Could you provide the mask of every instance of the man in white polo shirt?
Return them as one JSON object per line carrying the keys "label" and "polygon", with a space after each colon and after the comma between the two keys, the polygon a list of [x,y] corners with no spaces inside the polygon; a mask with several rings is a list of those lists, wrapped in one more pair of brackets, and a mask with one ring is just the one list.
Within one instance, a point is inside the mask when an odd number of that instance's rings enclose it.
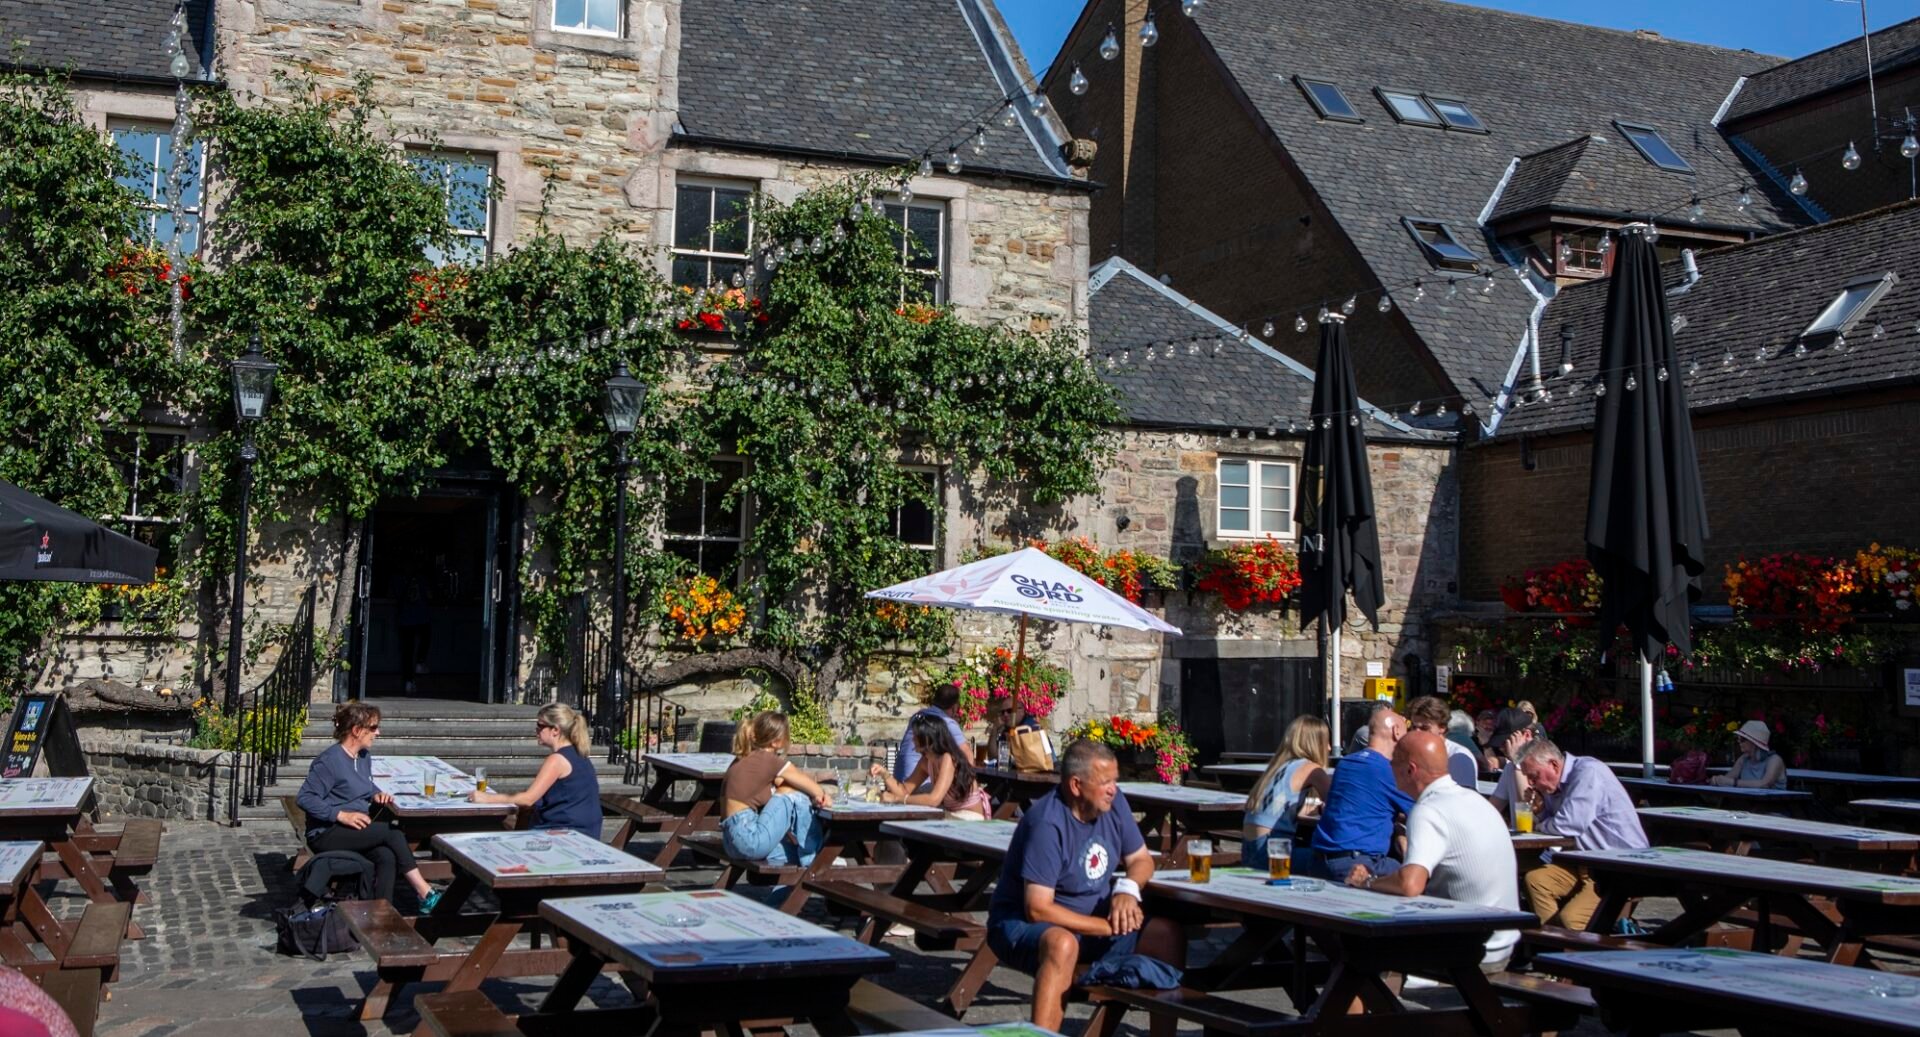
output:
{"label": "man in white polo shirt", "polygon": [[[1497,811],[1474,788],[1463,788],[1448,775],[1448,755],[1441,736],[1418,731],[1407,734],[1395,748],[1391,765],[1397,786],[1417,801],[1407,818],[1407,853],[1402,869],[1388,876],[1374,876],[1361,866],[1348,876],[1348,885],[1401,896],[1427,895],[1519,912],[1516,858],[1507,828]],[[1519,936],[1518,930],[1497,930],[1489,939],[1481,968],[1488,973],[1504,971]]]}

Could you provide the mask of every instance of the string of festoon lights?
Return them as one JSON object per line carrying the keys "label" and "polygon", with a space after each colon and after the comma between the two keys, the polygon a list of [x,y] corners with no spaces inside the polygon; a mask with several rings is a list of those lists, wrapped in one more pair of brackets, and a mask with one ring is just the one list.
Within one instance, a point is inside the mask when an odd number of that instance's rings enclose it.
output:
{"label": "string of festoon lights", "polygon": [[[1451,304],[1496,292],[1501,267],[1478,263],[1470,270],[1442,271],[1350,291],[1343,301],[1323,300],[1317,311],[1276,312],[1242,322],[1236,331],[1155,338],[1069,359],[1114,376],[1177,357],[1219,357],[1228,342],[1266,345],[1286,326],[1303,335],[1316,325],[1351,317],[1365,304],[1386,315],[1397,306]],[[746,288],[790,260],[824,253],[848,239],[851,226],[869,215],[886,216],[886,205],[911,202],[913,175],[960,174],[968,167],[962,148],[984,157],[992,124],[1017,131],[1022,108],[1035,119],[1045,118],[1051,106],[1040,88],[1042,76],[1029,75],[1010,92],[985,103],[934,136],[910,164],[876,178],[893,188],[854,200],[846,216],[826,235],[758,243],[744,257],[743,270],[728,277],[731,287]],[[1358,427],[1363,421],[1396,422],[1441,432],[1450,416],[1462,422],[1480,414],[1476,402],[1451,394],[1341,412],[1293,416],[1273,414],[1265,425],[1245,428],[1244,437],[1295,435],[1317,422],[1325,428],[1342,419]],[[525,373],[541,360],[573,362],[641,331],[669,331],[682,326],[699,304],[669,289],[652,318],[635,317],[589,330],[577,344],[538,343],[529,358],[484,364],[471,377]],[[1702,189],[1698,186],[1642,209],[1562,227],[1564,232],[1602,231],[1598,249],[1604,258],[1623,222],[1646,220],[1649,239],[1658,240],[1657,220],[1683,212],[1691,224],[1707,219],[1706,203],[1731,196],[1742,214],[1752,210],[1757,185],[1751,176],[1728,165],[1735,173],[1725,182]],[[1075,97],[1087,95],[1095,82],[1086,69],[1117,59],[1124,43],[1111,22],[1094,46],[1057,62],[1067,68],[1067,88]],[[1863,158],[1852,142],[1812,152],[1775,166],[1794,170],[1785,187],[1795,197],[1806,196],[1812,186],[1804,170],[1837,153],[1843,171],[1859,170]],[[935,401],[950,393],[1020,386],[1027,378],[1053,380],[1052,372],[966,376],[954,385],[899,386]],[[1198,17],[1209,0],[1152,0],[1134,37],[1133,44],[1148,49],[1161,38],[1155,13]],[[1554,391],[1542,385],[1529,400],[1518,386],[1504,386],[1484,399],[1486,410],[1553,401]],[[710,366],[705,375],[715,382],[738,382],[744,372],[742,360]],[[1809,351],[1803,342],[1791,348],[1762,344],[1752,356],[1755,363]],[[828,402],[893,407],[857,387]],[[1702,347],[1678,362],[1691,380],[1709,360]],[[762,390],[819,396],[820,388],[795,382],[765,385]],[[1575,374],[1568,338],[1563,333],[1557,380]],[[1898,150],[1904,159],[1920,155],[1920,143],[1909,134]],[[1604,396],[1608,371],[1595,370],[1587,387]],[[1721,369],[1733,369],[1740,361],[1729,348],[1716,361]],[[1524,264],[1505,268],[1519,283],[1527,280]],[[1869,337],[1878,342],[1890,333],[1875,323]],[[1629,392],[1636,388],[1637,367],[1622,383]],[[685,357],[690,367],[697,365],[698,349],[690,346]],[[1838,353],[1850,346],[1842,335],[1832,345]],[[1675,335],[1685,326],[1685,317],[1675,317]],[[1655,376],[1662,381],[1673,376],[1663,368]],[[1229,438],[1242,438],[1242,429],[1229,429]],[[1920,337],[1920,320],[1910,330]],[[1561,260],[1571,249],[1563,241]]]}

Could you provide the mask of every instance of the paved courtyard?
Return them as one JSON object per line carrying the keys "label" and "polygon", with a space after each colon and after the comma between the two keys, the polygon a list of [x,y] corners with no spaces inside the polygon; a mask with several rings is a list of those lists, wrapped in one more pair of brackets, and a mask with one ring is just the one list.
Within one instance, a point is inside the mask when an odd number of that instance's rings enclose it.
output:
{"label": "paved courtyard", "polygon": [[[238,830],[209,823],[170,822],[162,857],[147,886],[151,899],[137,914],[149,937],[124,944],[121,980],[112,986],[112,1000],[102,1005],[97,1032],[105,1037],[233,1037],[238,1034],[386,1035],[410,1033],[418,1022],[406,995],[385,1022],[361,1023],[351,1016],[373,976],[362,956],[336,956],[324,963],[275,954],[271,911],[295,900],[288,863],[296,842],[284,824],[253,822]],[[964,956],[956,953],[923,953],[906,941],[889,940],[900,967],[882,982],[929,1004],[950,984]],[[1025,976],[1000,968],[968,1014],[968,1024],[1023,1018],[1029,984]],[[532,1009],[552,981],[540,976],[529,980],[489,982],[484,989],[498,1004]],[[603,976],[588,995],[603,1008],[631,1003],[623,987]],[[706,885],[712,872],[675,871],[676,885]],[[1432,1004],[1449,1003],[1452,995],[1445,990],[1416,993],[1413,998]],[[1065,1029],[1076,1033],[1090,1009],[1076,1004]],[[65,909],[78,909],[78,897],[64,886],[55,900]],[[1576,1033],[1596,1035],[1607,1032],[1591,1019]],[[1284,996],[1275,993],[1250,999],[1284,1006]],[[1144,1029],[1129,1015],[1128,1037],[1143,1037]],[[815,900],[807,917],[826,922]]]}

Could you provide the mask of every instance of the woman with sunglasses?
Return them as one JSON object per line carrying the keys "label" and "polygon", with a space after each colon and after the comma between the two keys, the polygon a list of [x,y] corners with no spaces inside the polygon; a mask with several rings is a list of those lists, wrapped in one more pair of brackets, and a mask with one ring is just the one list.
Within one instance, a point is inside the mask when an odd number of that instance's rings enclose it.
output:
{"label": "woman with sunglasses", "polygon": [[474,791],[469,797],[472,802],[507,804],[532,809],[532,829],[573,829],[597,840],[601,838],[603,818],[595,769],[589,757],[589,731],[584,717],[570,706],[555,702],[542,707],[536,718],[536,738],[549,752],[526,791],[510,794]]}
{"label": "woman with sunglasses", "polygon": [[431,912],[441,896],[423,877],[402,834],[385,821],[373,821],[370,815],[373,806],[391,804],[391,797],[373,783],[371,747],[379,735],[381,714],[379,708],[356,700],[343,703],[335,712],[333,721],[336,744],[316,755],[298,794],[296,803],[306,814],[308,846],[315,852],[350,851],[366,857],[375,868],[375,897],[391,900],[397,875],[404,877],[420,899],[421,913]]}

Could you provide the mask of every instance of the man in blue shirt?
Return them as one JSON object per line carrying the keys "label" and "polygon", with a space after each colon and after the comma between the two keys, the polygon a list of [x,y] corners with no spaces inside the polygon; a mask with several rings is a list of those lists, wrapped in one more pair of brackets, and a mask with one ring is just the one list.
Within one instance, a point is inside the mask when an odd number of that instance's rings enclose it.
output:
{"label": "man in blue shirt", "polygon": [[1389,757],[1407,729],[1407,720],[1389,709],[1374,713],[1370,723],[1370,740],[1367,748],[1344,756],[1334,770],[1332,782],[1312,840],[1313,858],[1306,862],[1310,870],[1342,883],[1355,865],[1364,864],[1375,877],[1391,874],[1401,863],[1389,856],[1397,818],[1411,810],[1414,801],[1396,786]]}
{"label": "man in blue shirt", "polygon": [[911,734],[912,720],[923,714],[935,714],[946,723],[957,747],[972,760],[970,744],[961,726],[953,715],[960,698],[960,687],[950,683],[937,686],[932,693],[930,704],[917,712],[909,720],[900,742],[892,775],[896,781],[905,781],[919,763],[920,755]]}
{"label": "man in blue shirt", "polygon": [[1184,935],[1180,926],[1166,919],[1145,920],[1140,889],[1153,876],[1154,864],[1127,803],[1118,788],[1118,765],[1111,748],[1084,738],[1071,744],[1061,758],[1061,781],[1054,792],[1033,801],[1012,837],[989,909],[988,944],[1003,963],[1034,976],[1032,1022],[1042,1029],[1058,1031],[1064,1015],[1063,997],[1079,973],[1079,963],[1138,952],[1178,967],[1184,964]]}

